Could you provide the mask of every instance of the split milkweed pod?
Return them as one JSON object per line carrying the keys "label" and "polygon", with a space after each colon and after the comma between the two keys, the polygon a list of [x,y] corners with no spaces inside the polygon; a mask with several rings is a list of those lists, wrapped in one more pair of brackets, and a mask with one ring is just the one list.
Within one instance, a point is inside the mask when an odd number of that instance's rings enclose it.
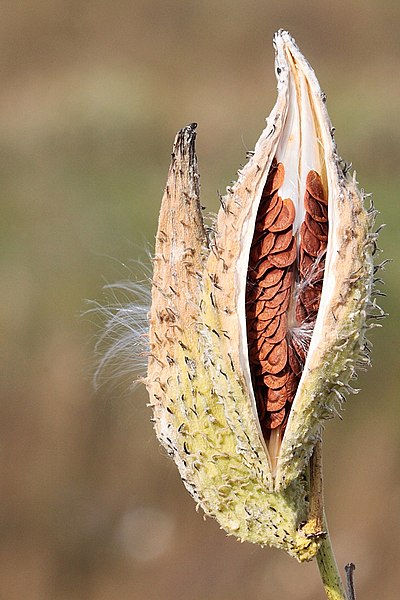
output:
{"label": "split milkweed pod", "polygon": [[155,251],[150,328],[150,352],[146,382],[154,412],[156,434],[176,463],[186,487],[206,513],[215,517],[226,531],[248,541],[281,547],[300,560],[311,560],[320,546],[321,521],[312,518],[313,492],[308,463],[321,434],[323,421],[338,410],[359,362],[369,362],[364,337],[369,309],[373,274],[372,256],[376,235],[372,230],[375,210],[363,208],[363,195],[338,156],[324,96],[312,69],[288,33],[280,30],[274,37],[278,98],[249,160],[224,198],[212,234],[204,228],[199,199],[199,179],[195,150],[195,123],[177,133],[160,215]]}

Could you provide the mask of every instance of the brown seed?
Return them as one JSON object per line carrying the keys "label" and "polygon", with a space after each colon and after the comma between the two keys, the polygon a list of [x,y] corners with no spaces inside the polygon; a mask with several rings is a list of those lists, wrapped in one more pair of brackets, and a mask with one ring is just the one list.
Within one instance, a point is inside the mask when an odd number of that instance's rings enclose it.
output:
{"label": "brown seed", "polygon": [[264,290],[256,285],[255,284],[250,287],[250,286],[247,287],[246,296],[246,302],[247,310],[251,310],[251,307],[257,300],[260,297]]}
{"label": "brown seed", "polygon": [[271,300],[265,300],[265,307],[268,308],[275,308],[279,306],[287,299],[290,292],[290,291],[291,290],[287,289],[277,293]]}
{"label": "brown seed", "polygon": [[272,343],[278,343],[286,336],[287,324],[287,318],[284,312],[276,317],[278,321],[278,326],[273,332],[270,326],[264,331],[265,336],[270,338]]}
{"label": "brown seed", "polygon": [[269,226],[269,231],[275,232],[284,230],[293,225],[295,217],[295,208],[293,203],[291,199],[287,198],[282,201],[282,207],[279,214]]}
{"label": "brown seed", "polygon": [[274,429],[281,425],[285,417],[285,410],[281,410],[276,412],[272,412],[268,414],[268,416],[267,425],[268,429]]}
{"label": "brown seed", "polygon": [[288,402],[292,403],[296,393],[299,381],[299,379],[294,373],[290,373],[290,375],[285,385],[286,396],[288,401]]}
{"label": "brown seed", "polygon": [[247,276],[247,282],[248,286],[251,285],[253,286],[257,285],[256,278],[256,273],[254,269],[254,268],[249,266]]}
{"label": "brown seed", "polygon": [[322,290],[322,281],[319,282],[310,284],[304,288],[304,294],[305,298],[310,300],[315,301],[315,299],[321,296]]}
{"label": "brown seed", "polygon": [[255,301],[253,306],[252,309],[252,313],[254,317],[258,317],[261,314],[265,307],[265,303],[262,301],[256,300],[258,301]]}
{"label": "brown seed", "polygon": [[276,267],[280,268],[287,267],[293,263],[296,259],[297,255],[297,250],[294,236],[291,242],[286,250],[275,254],[271,254],[269,258],[270,263]]}
{"label": "brown seed", "polygon": [[265,358],[263,358],[265,364],[268,368],[271,374],[275,374],[282,370],[285,366],[287,361],[287,357],[288,347],[286,339],[283,339],[280,343],[274,345],[272,349]]}
{"label": "brown seed", "polygon": [[264,256],[260,262],[259,262],[255,268],[255,276],[257,280],[264,278],[264,276],[268,269],[270,269],[274,266],[271,259],[271,255],[267,256]]}
{"label": "brown seed", "polygon": [[263,228],[271,230],[270,229],[274,222],[278,217],[281,211],[282,211],[283,203],[282,199],[279,196],[276,204],[273,209],[268,212],[267,213],[262,223]]}
{"label": "brown seed", "polygon": [[282,315],[278,315],[273,318],[270,322],[267,322],[265,327],[262,332],[263,337],[269,337],[273,336],[273,340],[271,340],[271,343],[274,343],[278,340],[275,340],[275,335],[280,325],[280,323]]}
{"label": "brown seed", "polygon": [[289,345],[288,348],[288,361],[291,368],[295,375],[300,376],[302,372],[302,366],[296,354],[296,353],[291,345]]}
{"label": "brown seed", "polygon": [[279,306],[271,308],[264,304],[263,310],[257,315],[257,319],[266,321],[271,319],[276,316],[280,315],[287,311],[290,303],[291,297],[290,293],[287,296]]}
{"label": "brown seed", "polygon": [[308,212],[306,212],[305,217],[305,222],[308,228],[316,238],[322,241],[326,242],[328,239],[328,223],[322,223],[314,220]]}
{"label": "brown seed", "polygon": [[268,203],[266,209],[261,214],[257,216],[257,219],[255,228],[255,232],[264,232],[269,229],[269,225],[276,219],[281,209],[282,205],[282,199],[276,195],[276,198],[273,204],[273,208],[269,208]]}
{"label": "brown seed", "polygon": [[278,233],[274,236],[271,232],[269,235],[273,236],[274,240],[273,246],[270,251],[273,253],[280,252],[287,249],[293,237],[292,227],[291,227]]}
{"label": "brown seed", "polygon": [[267,288],[262,288],[262,292],[259,296],[261,301],[262,300],[269,300],[271,299],[279,292],[283,285],[283,279],[278,282],[278,284],[271,286]]}
{"label": "brown seed", "polygon": [[312,170],[308,174],[306,180],[306,188],[309,193],[316,199],[325,204],[329,203],[328,202],[323,187],[321,177],[316,171]]}
{"label": "brown seed", "polygon": [[[265,306],[265,303],[262,303],[262,307],[260,311],[257,315],[257,319],[260,323],[260,325],[264,322],[268,322],[272,320],[281,313],[280,308],[282,307],[274,308],[269,308]],[[265,327],[261,328],[258,328],[258,331],[262,331]]]}
{"label": "brown seed", "polygon": [[305,249],[301,248],[300,255],[300,262],[299,266],[300,268],[300,272],[303,277],[308,277],[308,276],[311,271],[313,267],[315,262],[312,257],[307,254],[304,250]]}
{"label": "brown seed", "polygon": [[304,197],[304,203],[306,211],[309,212],[313,219],[319,222],[327,222],[328,220],[327,208],[311,196],[307,190]]}
{"label": "brown seed", "polygon": [[320,240],[316,238],[308,228],[305,222],[303,222],[300,228],[300,242],[301,246],[310,256],[317,257],[320,251],[320,247],[321,243]]}
{"label": "brown seed", "polygon": [[284,408],[287,400],[286,391],[283,387],[279,389],[267,389],[267,396],[265,405],[267,410],[273,412],[278,411]]}
{"label": "brown seed", "polygon": [[276,207],[278,202],[279,198],[278,192],[274,192],[271,196],[262,197],[260,204],[259,210],[257,216],[257,221],[264,221],[266,214]]}
{"label": "brown seed", "polygon": [[282,387],[286,383],[290,376],[291,372],[287,364],[284,369],[275,375],[268,373],[263,373],[263,381],[266,386],[272,389],[276,389]]}
{"label": "brown seed", "polygon": [[267,233],[267,235],[263,237],[259,244],[262,254],[262,256],[266,256],[269,254],[273,247],[275,242],[275,237],[273,233]]}
{"label": "brown seed", "polygon": [[282,163],[273,163],[270,170],[267,180],[266,184],[263,191],[263,195],[271,195],[275,191],[279,189],[283,183],[284,177],[284,171],[285,173],[284,167]]}
{"label": "brown seed", "polygon": [[[258,353],[258,355],[261,351],[261,349],[265,342],[265,338],[263,336],[261,331],[258,336],[255,340],[252,341],[251,347],[251,351],[254,356]],[[273,344],[268,344],[272,347],[268,348],[270,349],[266,348],[265,351],[267,354],[272,348]]]}
{"label": "brown seed", "polygon": [[271,268],[265,275],[263,279],[258,282],[258,285],[263,288],[267,288],[278,283],[278,282],[282,280],[285,274],[284,270],[276,268]]}
{"label": "brown seed", "polygon": [[251,326],[250,332],[256,333],[258,337],[275,318],[278,315],[274,314],[273,315],[270,319],[263,319],[255,318]]}
{"label": "brown seed", "polygon": [[269,343],[269,338],[264,338],[260,337],[260,340],[256,342],[257,346],[259,349],[258,353],[260,362],[264,361],[267,365],[269,362],[269,356],[275,352],[273,359],[275,356],[278,345],[272,344],[274,343]]}

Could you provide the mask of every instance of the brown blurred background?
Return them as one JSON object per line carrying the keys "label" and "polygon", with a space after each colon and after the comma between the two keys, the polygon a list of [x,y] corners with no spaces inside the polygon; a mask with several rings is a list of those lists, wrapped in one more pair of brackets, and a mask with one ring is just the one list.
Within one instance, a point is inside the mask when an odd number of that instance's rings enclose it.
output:
{"label": "brown blurred background", "polygon": [[[217,192],[232,180],[248,149],[252,149],[275,99],[272,38],[275,29],[287,27],[313,65],[325,90],[341,156],[354,164],[362,186],[372,193],[386,228],[381,236],[382,258],[398,256],[400,124],[399,113],[400,5],[396,0],[272,1],[47,0],[0,3],[0,171],[2,200],[0,329],[3,340],[0,417],[0,600],[183,600],[316,600],[324,597],[315,564],[299,565],[282,552],[237,543],[209,519],[204,521],[153,434],[145,390],[105,386],[95,395],[91,385],[94,337],[101,319],[79,317],[87,299],[100,299],[102,283],[123,279],[137,268],[128,261],[143,255],[146,242],[152,246],[173,137],[187,122],[198,121],[198,151],[202,181],[202,201],[210,211],[218,210]],[[372,332],[374,368],[360,378],[361,393],[349,399],[343,421],[328,422],[325,438],[326,502],[338,563],[355,562],[359,600],[396,599],[400,581],[398,550],[400,485],[399,470],[399,336],[397,300],[400,294],[398,261],[385,270],[387,298],[381,303],[391,315],[382,329]]]}

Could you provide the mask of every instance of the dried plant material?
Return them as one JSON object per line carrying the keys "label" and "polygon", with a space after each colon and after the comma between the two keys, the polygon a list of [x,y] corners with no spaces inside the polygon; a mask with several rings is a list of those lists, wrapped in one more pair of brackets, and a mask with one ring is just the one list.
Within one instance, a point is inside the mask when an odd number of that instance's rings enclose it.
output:
{"label": "dried plant material", "polygon": [[310,461],[321,436],[323,420],[336,412],[349,388],[348,382],[360,362],[369,362],[364,339],[367,313],[374,308],[370,301],[373,272],[372,253],[377,235],[372,232],[374,209],[366,211],[355,180],[346,173],[336,151],[324,97],[313,71],[287,32],[279,31],[274,38],[279,96],[251,157],[223,198],[213,234],[208,238],[202,220],[195,149],[195,123],[181,130],[175,139],[170,170],[161,208],[155,251],[147,385],[153,407],[156,433],[179,468],[184,484],[205,512],[218,520],[222,527],[242,540],[281,547],[301,561],[313,558],[324,541],[319,476]]}

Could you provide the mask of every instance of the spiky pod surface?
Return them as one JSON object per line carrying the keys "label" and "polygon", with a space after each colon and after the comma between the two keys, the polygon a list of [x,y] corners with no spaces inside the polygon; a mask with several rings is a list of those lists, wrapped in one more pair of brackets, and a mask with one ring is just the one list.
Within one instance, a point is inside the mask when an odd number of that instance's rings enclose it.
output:
{"label": "spiky pod surface", "polygon": [[[355,180],[346,173],[337,154],[323,94],[312,70],[287,32],[279,31],[275,37],[278,99],[249,161],[223,199],[212,239],[206,235],[201,212],[195,142],[195,123],[178,132],[174,144],[170,169],[161,208],[155,252],[149,339],[150,351],[146,383],[153,408],[157,436],[175,461],[186,487],[206,513],[216,518],[223,529],[243,540],[282,548],[301,561],[313,558],[320,544],[320,520],[312,514],[313,488],[309,472],[309,461],[321,433],[322,425],[340,406],[358,362],[364,360],[364,337],[373,276],[373,211],[366,211]],[[246,285],[250,251],[259,204],[273,161],[278,157],[299,180],[299,190],[290,190],[301,224],[304,165],[320,172],[328,196],[329,234],[325,260],[325,272],[319,308],[303,370],[276,456],[272,457],[270,448],[262,433],[252,382],[246,332]]]}

